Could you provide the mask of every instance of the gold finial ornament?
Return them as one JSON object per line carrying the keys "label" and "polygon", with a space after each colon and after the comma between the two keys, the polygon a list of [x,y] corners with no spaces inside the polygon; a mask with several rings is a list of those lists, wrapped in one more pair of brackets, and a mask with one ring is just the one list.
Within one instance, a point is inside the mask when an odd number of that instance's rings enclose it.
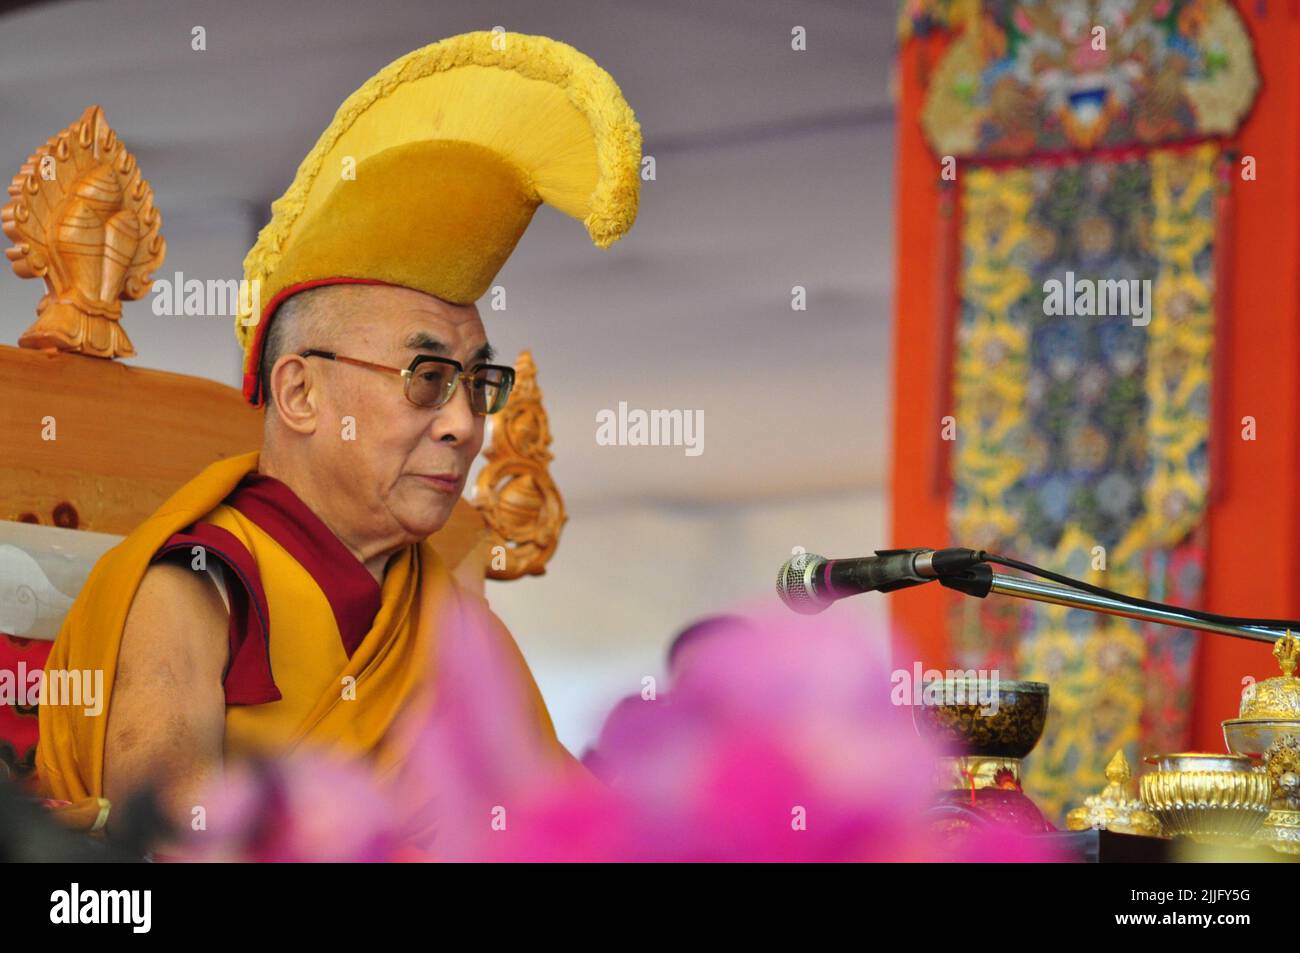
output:
{"label": "gold finial ornament", "polygon": [[492,443],[484,454],[487,464],[476,479],[473,503],[496,539],[493,544],[504,547],[504,565],[494,554],[487,573],[489,578],[507,580],[526,575],[542,575],[558,544],[560,531],[567,518],[563,500],[549,472],[551,433],[536,378],[536,368],[530,352],[521,351],[516,364],[516,383],[505,408],[492,419]]}
{"label": "gold finial ornament", "polygon": [[1102,829],[1118,833],[1148,836],[1161,836],[1161,827],[1159,822],[1136,795],[1130,766],[1121,748],[1112,758],[1105,771],[1108,784],[1100,794],[1087,797],[1083,805],[1070,811],[1067,817],[1067,829],[1072,830]]}
{"label": "gold finial ornament", "polygon": [[1284,637],[1275,642],[1273,653],[1278,662],[1284,676],[1293,676],[1296,667],[1297,655],[1300,650],[1300,639],[1293,635],[1288,628]]}
{"label": "gold finial ornament", "polygon": [[150,290],[150,274],[162,264],[167,249],[161,233],[161,215],[153,204],[153,193],[136,162],[106,122],[101,106],[91,105],[79,119],[34,152],[9,185],[10,200],[0,212],[0,227],[15,244],[5,251],[16,273],[23,278],[43,277],[49,290],[37,305],[37,321],[18,339],[21,347],[70,351],[107,358],[136,354],[121,324],[121,301],[139,299]]}

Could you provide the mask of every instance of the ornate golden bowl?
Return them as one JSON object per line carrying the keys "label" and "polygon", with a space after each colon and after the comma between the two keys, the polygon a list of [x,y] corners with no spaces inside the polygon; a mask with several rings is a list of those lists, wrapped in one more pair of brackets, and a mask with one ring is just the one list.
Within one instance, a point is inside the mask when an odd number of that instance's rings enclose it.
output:
{"label": "ornate golden bowl", "polygon": [[935,702],[913,706],[913,721],[920,733],[933,739],[954,755],[996,758],[1023,758],[1031,752],[1042,735],[1048,708],[1049,686],[1041,682],[1001,680],[997,682],[992,705],[982,702],[979,690],[992,688],[992,682],[981,685],[973,680],[947,679],[927,687],[927,697],[936,696]]}
{"label": "ornate golden bowl", "polygon": [[1300,738],[1300,720],[1267,720],[1248,718],[1241,718],[1222,721],[1223,734],[1228,751],[1234,754],[1247,756],[1257,761],[1262,759],[1272,744],[1280,738],[1291,737]]}
{"label": "ornate golden bowl", "polygon": [[1249,756],[1202,753],[1176,753],[1149,757],[1144,759],[1157,768],[1141,777],[1141,797],[1151,812],[1158,818],[1165,833],[1172,836],[1189,836],[1197,840],[1238,841],[1249,838],[1260,827],[1268,813],[1272,794],[1270,776],[1255,769]]}

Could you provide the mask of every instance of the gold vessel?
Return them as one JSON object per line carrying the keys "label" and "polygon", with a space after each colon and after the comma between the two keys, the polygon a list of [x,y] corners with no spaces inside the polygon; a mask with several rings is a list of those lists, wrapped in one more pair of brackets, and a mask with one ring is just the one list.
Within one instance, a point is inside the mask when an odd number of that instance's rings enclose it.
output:
{"label": "gold vessel", "polygon": [[1148,757],[1146,761],[1157,768],[1141,777],[1141,798],[1148,808],[1158,819],[1164,832],[1171,836],[1187,836],[1202,842],[1237,842],[1250,837],[1260,828],[1269,812],[1273,788],[1268,775],[1257,769],[1250,758],[1242,755],[1198,753],[1176,753]]}
{"label": "gold vessel", "polygon": [[1300,640],[1289,632],[1275,643],[1273,653],[1278,661],[1281,675],[1248,686],[1243,693],[1239,718],[1222,722],[1225,742],[1229,751],[1249,757],[1271,782],[1270,812],[1254,837],[1254,841],[1287,853],[1300,853],[1300,679],[1294,674],[1300,655]]}
{"label": "gold vessel", "polygon": [[989,683],[958,676],[929,684],[924,702],[912,707],[913,722],[918,732],[947,752],[936,761],[935,774],[938,801],[936,829],[948,833],[969,828],[974,822],[993,823],[1026,833],[1040,833],[1054,829],[1021,786],[1021,760],[1033,750],[1043,731],[1048,710],[1049,688],[1046,683],[996,679]]}
{"label": "gold vessel", "polygon": [[1275,642],[1273,652],[1278,661],[1282,675],[1249,685],[1243,692],[1238,720],[1300,720],[1300,678],[1295,677],[1295,670],[1300,659],[1300,640],[1288,630],[1285,636]]}

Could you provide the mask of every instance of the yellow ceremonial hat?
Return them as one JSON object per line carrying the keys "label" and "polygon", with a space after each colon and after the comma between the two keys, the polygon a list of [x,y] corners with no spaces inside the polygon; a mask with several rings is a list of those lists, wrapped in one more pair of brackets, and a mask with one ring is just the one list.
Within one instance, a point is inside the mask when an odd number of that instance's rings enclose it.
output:
{"label": "yellow ceremonial hat", "polygon": [[613,79],[591,59],[569,45],[548,38],[491,31],[454,36],[404,55],[370,79],[346,100],[301,165],[290,188],[272,206],[272,216],[244,261],[245,278],[259,293],[248,296],[236,321],[236,333],[244,350],[244,394],[251,403],[260,405],[259,372],[265,332],[278,305],[292,294],[318,285],[352,282],[392,284],[416,289],[460,305],[474,302],[486,292],[543,201],[583,222],[597,247],[608,247],[633,225],[638,207],[641,129]]}

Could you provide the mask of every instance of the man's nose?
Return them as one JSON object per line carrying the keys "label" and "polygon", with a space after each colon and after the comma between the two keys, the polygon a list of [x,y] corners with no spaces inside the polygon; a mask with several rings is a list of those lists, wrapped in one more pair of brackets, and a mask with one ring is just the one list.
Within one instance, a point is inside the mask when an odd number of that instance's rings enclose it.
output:
{"label": "man's nose", "polygon": [[431,425],[434,439],[457,444],[467,442],[473,435],[477,422],[469,400],[468,381],[462,377],[449,401],[438,409]]}

